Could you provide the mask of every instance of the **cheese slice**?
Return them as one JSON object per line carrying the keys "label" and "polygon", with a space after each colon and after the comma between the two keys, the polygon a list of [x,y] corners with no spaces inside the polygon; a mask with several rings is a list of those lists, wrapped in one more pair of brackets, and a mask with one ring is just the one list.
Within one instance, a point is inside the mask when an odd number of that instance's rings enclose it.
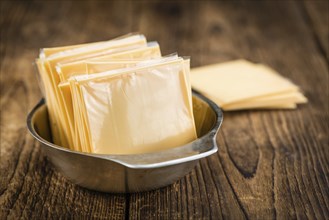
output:
{"label": "cheese slice", "polygon": [[[224,105],[221,107],[225,110],[245,109],[252,108],[260,108],[269,106],[273,106],[275,107],[284,105],[295,104],[300,104],[305,103],[307,102],[307,98],[300,93],[296,92],[289,92],[291,93],[287,93],[279,94],[257,98],[231,104]],[[214,100],[216,100],[215,97]]]}
{"label": "cheese slice", "polygon": [[134,45],[132,46],[123,47],[121,48],[111,49],[104,51],[99,52],[90,54],[88,56],[84,56],[77,58],[73,61],[69,61],[59,62],[56,66],[56,70],[59,75],[60,79],[61,82],[65,82],[69,78],[77,74],[86,73],[86,66],[85,64],[86,60],[96,57],[102,56],[106,54],[115,54],[122,51],[130,51],[136,48],[142,47],[146,47],[146,45]]}
{"label": "cheese slice", "polygon": [[281,93],[274,95],[267,96],[259,98],[251,99],[247,101],[243,102],[236,103],[234,104],[249,103],[254,103],[268,101],[282,101],[294,103],[298,103],[298,104],[307,102],[307,98],[302,94],[299,92],[290,92],[288,93]]}
{"label": "cheese slice", "polygon": [[[40,67],[39,70],[42,79],[49,82],[48,87],[46,94],[46,99],[52,100],[52,104],[48,108],[52,116],[57,119],[51,121],[51,123],[57,123],[51,126],[52,127],[57,128],[59,138],[57,138],[62,143],[55,143],[65,147],[69,147],[73,145],[73,128],[68,117],[66,109],[58,87],[60,80],[55,68],[58,62],[69,61],[73,61],[82,57],[87,57],[99,52],[121,47],[124,45],[146,45],[146,41],[144,36],[138,35],[136,36],[131,36],[125,39],[114,40],[101,43],[97,44],[93,44],[82,47],[78,47],[71,49],[52,54],[47,57],[45,54],[41,54],[38,62]],[[53,98],[50,98],[50,93]]]}
{"label": "cheese slice", "polygon": [[157,58],[162,55],[161,54],[160,48],[158,43],[156,42],[148,42],[147,45],[147,47],[141,48],[137,48],[136,50],[130,51],[124,51],[120,53],[112,54],[94,58],[88,60],[91,62],[103,62],[110,61],[113,59],[131,59],[150,58]]}
{"label": "cheese slice", "polygon": [[101,42],[95,42],[83,44],[72,45],[59,47],[47,48],[45,48],[41,49],[40,53],[43,58],[48,57],[54,54],[59,53],[63,51],[71,50],[74,49],[87,46],[99,44],[105,43],[105,41]]}
{"label": "cheese slice", "polygon": [[79,136],[79,141],[78,141],[80,149],[83,152],[91,152],[90,145],[90,141],[89,136],[90,138],[89,126],[86,124],[85,111],[83,107],[84,106],[84,101],[81,95],[81,90],[79,85],[76,81],[71,79],[69,82],[71,86],[70,89],[72,90],[73,106],[77,106],[74,108],[75,122],[75,126],[77,134],[78,138]]}
{"label": "cheese slice", "polygon": [[[139,59],[131,60],[124,60],[112,59],[112,61],[102,61],[99,63],[95,61],[91,61],[90,66],[93,68],[97,68],[97,70],[102,71],[127,67],[134,67],[137,63],[153,58],[161,56],[159,45],[154,43],[152,44],[148,44],[148,47],[144,48],[138,48],[131,50],[128,54],[125,50],[125,52],[119,52],[119,56],[115,53],[111,55],[107,55],[107,60],[110,56],[114,56],[123,58],[126,56],[129,58],[134,57],[140,57]],[[77,142],[79,138],[76,138],[79,136],[77,126],[75,122],[74,122],[76,115],[79,110],[75,113],[73,109],[72,96],[69,84],[66,79],[65,81],[59,84],[60,96],[63,101],[64,109],[70,124],[71,132],[73,136],[73,141],[75,146],[78,146],[79,143]],[[79,65],[75,65],[78,63],[69,63],[59,68],[62,74],[67,77],[70,73],[72,77],[73,76],[82,75],[86,73],[86,72],[90,74],[90,70],[88,69],[84,72],[85,64],[83,64],[89,60],[81,62],[79,60]],[[68,65],[71,65],[69,71],[67,71]],[[84,133],[83,131],[79,133]]]}
{"label": "cheese slice", "polygon": [[244,106],[240,108],[228,109],[223,109],[226,111],[237,111],[241,110],[256,109],[263,110],[261,109],[268,110],[277,110],[281,109],[288,110],[295,109],[297,108],[297,104],[289,103],[290,104],[285,104],[269,106],[255,106],[247,107],[249,106]]}
{"label": "cheese slice", "polygon": [[86,70],[88,74],[102,72],[110,70],[122,68],[129,67],[143,61],[147,60],[161,57],[161,53],[159,45],[155,42],[150,42],[147,47],[136,48],[136,49],[119,53],[112,54],[87,60],[86,62]]}
{"label": "cheese slice", "polygon": [[[49,57],[49,56],[54,54],[59,53],[70,50],[83,47],[90,46],[100,45],[105,43],[109,41],[124,39],[132,36],[139,35],[137,34],[128,34],[109,40],[105,41],[93,42],[83,44],[71,45],[59,47],[45,48],[41,49],[40,53],[43,58],[45,57]],[[143,39],[143,37],[141,34],[140,37],[141,35]]]}
{"label": "cheese slice", "polygon": [[49,114],[50,128],[52,132],[52,142],[58,145],[62,144],[61,131],[59,127],[58,116],[59,118],[58,113],[54,107],[53,106],[54,101],[55,99],[54,95],[50,89],[52,85],[50,81],[45,72],[44,66],[41,64],[40,59],[36,59],[36,66],[37,66],[40,77],[43,84],[44,95],[47,97],[46,101],[48,113]]}
{"label": "cheese slice", "polygon": [[272,106],[256,107],[254,108],[257,109],[296,109],[297,105],[295,104],[284,104],[282,105]]}
{"label": "cheese slice", "polygon": [[216,98],[217,103],[221,105],[225,105],[241,101],[259,97],[263,97],[279,93],[290,92],[294,92],[298,91],[298,87],[286,79],[276,74],[273,74],[273,71],[264,70],[264,68],[256,65],[251,65],[244,61],[233,61],[222,64],[217,64],[196,68],[191,70],[191,81],[194,88],[202,93],[210,95],[214,98]]}
{"label": "cheese slice", "polygon": [[[60,76],[61,82],[65,82],[69,78],[73,76],[78,74],[85,73],[100,72],[106,70],[106,65],[105,61],[108,62],[115,59],[122,58],[126,60],[130,58],[135,59],[139,59],[143,60],[147,59],[156,58],[161,56],[159,45],[157,43],[150,46],[148,45],[130,45],[126,47],[116,48],[118,49],[106,51],[104,56],[104,52],[99,53],[95,53],[92,57],[84,57],[78,60],[71,62],[61,62],[57,64],[56,68],[57,72]],[[103,60],[98,62],[98,59]],[[102,70],[97,70],[98,67]]]}
{"label": "cheese slice", "polygon": [[181,58],[177,58],[173,60],[168,60],[158,63],[153,63],[149,65],[89,75],[76,76],[69,80],[72,93],[76,96],[82,97],[78,102],[74,101],[74,109],[81,108],[79,120],[87,119],[86,127],[82,128],[79,132],[89,131],[91,135],[86,135],[86,142],[90,141],[91,152],[95,153],[116,154],[127,154],[151,152],[180,146],[189,142],[196,138],[196,133],[191,103],[189,100],[189,91],[185,69],[186,62]]}
{"label": "cheese slice", "polygon": [[65,53],[70,50],[83,47],[90,46],[100,45],[106,43],[106,42],[115,40],[124,39],[131,36],[133,36],[136,34],[129,34],[122,36],[106,41],[94,42],[82,44],[72,45],[58,47],[46,48],[41,49],[40,54],[42,58],[48,57],[54,54],[59,53]]}

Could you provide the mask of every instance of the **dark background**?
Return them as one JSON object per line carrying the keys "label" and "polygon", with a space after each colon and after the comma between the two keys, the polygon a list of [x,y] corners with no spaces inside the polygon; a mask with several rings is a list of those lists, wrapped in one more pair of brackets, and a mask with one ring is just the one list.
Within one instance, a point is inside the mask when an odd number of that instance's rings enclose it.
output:
{"label": "dark background", "polygon": [[[263,219],[289,219],[294,218],[329,219],[329,188],[328,111],[328,1],[151,1],[39,1],[1,1],[1,87],[1,144],[0,219],[10,218],[37,219],[67,217],[84,218],[147,219],[205,219],[240,218]],[[159,41],[163,54],[177,52],[181,55],[192,56],[192,67],[241,58],[263,63],[273,68],[299,85],[309,100],[308,104],[300,106],[297,110],[275,110],[267,111],[255,110],[224,113],[224,124],[217,137],[218,153],[201,161],[190,174],[170,186],[149,192],[130,194],[107,194],[87,190],[72,184],[56,171],[40,151],[40,147],[27,132],[25,121],[26,115],[41,97],[32,64],[41,48],[104,40],[134,31],[145,34],[148,39]]]}

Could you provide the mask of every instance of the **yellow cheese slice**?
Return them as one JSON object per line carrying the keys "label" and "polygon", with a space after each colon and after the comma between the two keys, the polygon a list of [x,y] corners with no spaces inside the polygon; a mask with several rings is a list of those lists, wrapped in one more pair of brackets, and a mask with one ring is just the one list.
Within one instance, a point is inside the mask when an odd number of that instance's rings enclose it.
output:
{"label": "yellow cheese slice", "polygon": [[256,109],[296,109],[297,105],[295,104],[283,104],[285,105],[270,106],[258,107],[260,108],[256,107]]}
{"label": "yellow cheese slice", "polygon": [[239,60],[224,63],[211,65],[192,69],[191,72],[191,77],[192,87],[204,94],[211,95],[211,97],[215,98],[219,105],[226,105],[245,100],[273,95],[280,93],[291,92],[298,91],[298,87],[286,79],[277,74],[273,74],[273,71],[269,71],[269,68],[266,69],[261,66],[249,63],[249,62]]}
{"label": "yellow cheese slice", "polygon": [[[82,121],[84,117],[89,121],[84,125],[90,133],[91,149],[92,153],[119,154],[127,154],[151,152],[170,148],[180,146],[189,142],[196,138],[196,133],[191,105],[186,79],[185,64],[183,59],[179,59],[166,61],[162,63],[133,68],[117,71],[72,77],[74,78],[69,81],[76,80],[76,83],[70,83],[71,91],[75,95],[82,94],[81,99],[81,103],[74,102],[74,108],[81,108],[80,114],[85,116],[80,118]],[[79,91],[77,83],[80,87]]]}
{"label": "yellow cheese slice", "polygon": [[[291,93],[286,93],[268,96],[253,99],[246,101],[239,102],[231,104],[224,105],[221,107],[225,110],[245,109],[252,108],[260,107],[273,106],[279,106],[293,104],[298,104],[305,103],[307,102],[307,98],[300,93],[298,92],[289,92]],[[215,98],[212,99],[216,100]]]}
{"label": "yellow cheese slice", "polygon": [[292,103],[293,104],[285,104],[269,106],[258,106],[248,107],[248,106],[235,109],[223,109],[226,111],[237,111],[241,110],[256,109],[273,110],[277,110],[281,109],[286,110],[296,109],[297,105]]}
{"label": "yellow cheese slice", "polygon": [[[139,35],[137,36],[131,36],[126,39],[122,39],[114,41],[109,41],[104,43],[94,44],[89,45],[84,47],[79,47],[53,54],[47,57],[43,54],[39,56],[41,57],[39,60],[40,65],[44,71],[39,73],[43,75],[42,78],[49,82],[48,87],[49,92],[45,95],[53,94],[52,104],[48,107],[53,114],[52,115],[57,119],[51,122],[57,122],[56,126],[51,126],[58,128],[60,136],[60,145],[65,147],[69,147],[73,145],[73,136],[72,125],[70,125],[70,121],[67,114],[68,110],[66,109],[58,87],[60,80],[55,68],[58,62],[65,61],[70,61],[84,57],[92,56],[91,54],[107,50],[111,48],[118,48],[124,45],[142,44],[146,44],[145,37]],[[47,101],[50,97],[46,97]]]}
{"label": "yellow cheese slice", "polygon": [[[81,151],[88,152],[86,147],[91,145],[91,144],[86,137],[90,135],[85,132],[89,129],[83,127],[86,123],[85,117],[81,111],[81,108],[79,107],[75,109],[73,106],[84,106],[83,101],[80,97],[81,96],[80,91],[80,87],[76,82],[75,78],[71,78],[70,83],[66,82],[59,84],[60,89],[63,94],[63,98],[65,99],[65,103],[73,114],[74,121],[74,125],[75,137],[79,137],[79,143],[82,147]],[[107,61],[106,63],[110,63],[113,65],[111,69],[106,66],[101,65],[97,68],[103,68],[101,70],[107,70],[116,69],[113,67],[118,67],[116,63],[119,63],[119,67],[123,67],[121,62],[127,62],[130,64],[126,66],[133,67],[142,61],[138,59],[134,60],[127,60],[129,61],[118,60],[111,62]],[[89,79],[82,74],[75,74],[78,78],[83,79]],[[162,57],[161,59],[151,61],[154,63],[158,63],[161,60],[165,60]],[[166,57],[165,59],[173,59],[178,58],[176,55],[171,57]],[[189,62],[185,61],[185,68],[189,68]],[[130,52],[130,54],[124,53],[124,55],[118,57],[122,57],[126,56],[131,57]],[[134,53],[141,54],[137,51],[133,52]],[[188,83],[187,86],[192,87]],[[74,95],[71,90],[75,92]],[[76,86],[73,89],[72,86]],[[71,83],[71,88],[69,87]],[[192,105],[192,102],[189,104]],[[144,65],[145,67],[145,62]],[[73,103],[72,101],[73,98]]]}
{"label": "yellow cheese slice", "polygon": [[88,74],[102,72],[110,70],[128,67],[135,65],[139,62],[147,60],[161,57],[161,53],[159,45],[156,43],[149,44],[148,43],[148,47],[133,49],[135,50],[126,51],[122,52],[95,58],[94,59],[90,59],[86,61],[86,69]]}
{"label": "yellow cheese slice", "polygon": [[54,95],[50,89],[52,85],[48,78],[43,65],[41,64],[40,59],[36,59],[36,65],[38,69],[39,74],[43,83],[43,89],[45,94],[44,94],[47,98],[46,100],[47,108],[49,116],[50,126],[52,133],[52,140],[55,144],[59,145],[62,143],[61,138],[62,135],[59,133],[61,132],[59,127],[58,117],[58,113],[54,107],[53,109],[54,98],[55,100]]}
{"label": "yellow cheese slice", "polygon": [[190,76],[190,60],[189,58],[185,58],[184,61],[184,68],[185,74],[184,74],[186,85],[186,86],[188,89],[188,95],[191,109],[189,110],[193,112],[193,103],[192,90]]}
{"label": "yellow cheese slice", "polygon": [[[97,61],[92,61],[90,65],[93,67],[97,67],[98,71],[112,70],[110,69],[122,68],[130,66],[134,66],[138,63],[146,59],[158,57],[161,55],[160,50],[158,44],[152,44],[145,48],[138,48],[132,50],[128,53],[124,52],[125,53],[120,52],[118,56],[114,52],[113,55],[114,56],[123,58],[126,56],[130,58],[133,57],[140,57],[140,59],[130,60],[117,60],[117,58],[113,59],[110,63],[110,61],[99,63],[93,63]],[[69,84],[70,83],[64,82],[59,84],[60,95],[64,103],[63,103],[65,111],[69,120],[70,126],[74,139],[74,145],[78,147],[78,144],[76,136],[79,135],[74,120],[75,116],[75,112],[73,111],[72,100],[72,96]],[[76,75],[85,74],[83,72],[85,65],[84,63],[79,61],[79,65],[76,65],[76,63],[70,63],[63,65],[66,67],[61,69],[63,75],[69,76],[69,74]],[[71,65],[69,70],[69,72],[67,68],[69,64]],[[109,55],[106,57],[108,58],[111,56]],[[87,68],[87,72],[91,72],[88,70]]]}
{"label": "yellow cheese slice", "polygon": [[[146,47],[146,38],[138,36],[133,36],[132,39],[121,39],[120,42],[111,41],[100,44],[93,45],[75,49],[67,51],[64,53],[58,53],[53,55],[49,57],[47,61],[49,62],[51,71],[54,73],[58,72],[62,81],[65,81],[70,76],[61,76],[61,74],[71,74],[75,72],[80,72],[81,70],[85,73],[85,67],[78,61],[83,61],[87,59],[108,54],[116,53],[121,51],[125,51],[140,47]],[[82,65],[83,69],[80,69]],[[57,66],[60,65],[60,67]]]}
{"label": "yellow cheese slice", "polygon": [[84,108],[81,106],[84,106],[83,101],[82,97],[81,99],[81,94],[79,85],[77,84],[75,80],[69,80],[70,86],[72,93],[73,105],[77,107],[74,110],[75,122],[76,134],[79,138],[78,144],[79,142],[79,147],[82,152],[91,152],[90,149],[89,132],[87,129],[85,118],[83,116],[84,112],[83,111]]}
{"label": "yellow cheese slice", "polygon": [[267,96],[298,91],[298,87],[286,79],[277,74],[269,68],[264,68],[264,66],[252,64],[246,61],[240,60],[236,61],[232,61],[221,64],[217,64],[196,68],[191,70],[191,77],[192,87],[201,92],[215,99],[219,105],[226,105],[251,99],[265,97]]}
{"label": "yellow cheese slice", "polygon": [[102,62],[110,61],[113,59],[131,59],[150,58],[157,58],[161,56],[161,51],[158,43],[156,42],[149,42],[148,44],[147,42],[147,47],[142,48],[138,48],[132,51],[122,51],[124,52],[114,54],[106,55],[99,57],[93,58],[88,61],[93,62]]}
{"label": "yellow cheese slice", "polygon": [[68,62],[66,61],[57,63],[56,68],[56,70],[59,76],[61,82],[65,82],[69,78],[79,73],[84,73],[86,72],[86,68],[85,61],[91,58],[95,57],[102,56],[105,54],[114,54],[118,52],[127,50],[129,51],[132,49],[140,47],[145,47],[145,45],[136,45],[132,46],[124,47],[121,48],[111,49],[104,51],[89,54],[88,56],[84,56],[77,58],[73,61]]}
{"label": "yellow cheese slice", "polygon": [[285,93],[274,95],[258,98],[252,99],[247,102],[250,103],[257,102],[270,101],[283,101],[296,103],[298,104],[307,102],[307,98],[302,94],[299,92],[288,92],[290,93]]}
{"label": "yellow cheese slice", "polygon": [[[42,57],[43,58],[48,57],[51,55],[65,51],[66,51],[82,47],[94,45],[106,43],[108,41],[101,41],[99,42],[94,42],[81,44],[73,45],[63,46],[59,47],[45,48],[41,49],[40,54]],[[126,34],[128,35],[121,36],[117,38],[113,39],[112,40],[124,39],[124,38],[135,35],[133,34]],[[111,40],[107,40],[110,41],[112,41]]]}
{"label": "yellow cheese slice", "polygon": [[104,43],[105,41],[103,42],[95,42],[83,44],[72,45],[59,47],[47,48],[45,48],[41,49],[40,53],[43,58],[46,57],[48,57],[54,54],[59,53],[63,51],[69,50],[77,48],[82,47],[93,45]]}
{"label": "yellow cheese slice", "polygon": [[[94,54],[93,57],[85,57],[76,61],[72,62],[58,63],[56,69],[59,75],[62,82],[66,81],[70,77],[81,73],[85,73],[102,72],[106,69],[106,65],[104,57],[106,57],[107,62],[114,59],[123,58],[126,60],[132,57],[135,59],[148,59],[160,57],[161,55],[160,49],[158,44],[152,44],[151,46],[145,45],[130,45],[125,47],[117,48],[113,50],[106,51],[107,55],[104,55],[104,52]],[[103,60],[98,62],[98,59]]]}
{"label": "yellow cheese slice", "polygon": [[[107,71],[112,70],[133,67],[137,65],[144,65],[150,61],[144,59],[153,59],[157,58],[161,55],[158,45],[157,48],[149,48],[149,50],[145,49],[138,49],[135,51],[131,51],[131,53],[127,53],[125,52],[121,54],[113,54],[114,57],[122,57],[126,55],[131,59],[128,60],[114,58],[110,59],[110,56],[106,56],[106,58],[96,58],[86,62],[87,70],[88,74]],[[186,74],[184,76],[186,77],[185,82],[187,83],[186,87],[191,89],[190,75],[190,59],[184,59],[184,66]],[[188,91],[190,105],[192,108],[192,90],[190,89]],[[164,57],[170,59],[173,57],[177,57],[177,55],[168,56]],[[140,55],[141,59],[135,59],[136,55]],[[110,61],[104,61],[108,59]],[[193,111],[193,109],[190,110]]]}

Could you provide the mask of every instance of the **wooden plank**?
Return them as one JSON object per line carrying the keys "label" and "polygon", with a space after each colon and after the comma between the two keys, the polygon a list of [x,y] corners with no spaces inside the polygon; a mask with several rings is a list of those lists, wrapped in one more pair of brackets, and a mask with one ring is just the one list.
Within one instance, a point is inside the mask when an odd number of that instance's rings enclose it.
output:
{"label": "wooden plank", "polygon": [[316,1],[304,1],[304,4],[302,4],[302,10],[305,14],[304,18],[305,18],[306,23],[309,23],[310,29],[313,32],[314,38],[318,45],[319,52],[325,55],[327,59],[328,62],[329,60],[329,15],[328,17],[329,11],[329,2],[324,0],[320,0]]}
{"label": "wooden plank", "polygon": [[[172,52],[177,48],[180,54],[192,55],[192,65],[197,66],[240,58],[246,58],[252,61],[265,63],[291,79],[300,86],[310,100],[309,104],[300,107],[295,111],[245,111],[225,113],[224,125],[218,136],[220,149],[217,155],[200,161],[199,165],[187,176],[171,186],[148,193],[131,194],[129,216],[133,219],[188,219],[193,218],[197,219],[208,218],[219,219],[226,218],[237,219],[241,218],[262,219],[276,218],[280,219],[293,218],[328,218],[329,214],[328,170],[327,131],[328,116],[327,91],[328,72],[324,57],[319,52],[309,27],[303,20],[304,14],[295,2],[284,3],[268,2],[264,3],[184,2],[179,4],[148,3],[141,6],[141,15],[140,28],[142,32],[157,39]],[[162,27],[154,30],[153,26]]]}
{"label": "wooden plank", "polygon": [[[103,5],[94,6],[90,2],[77,7],[68,2],[25,3],[21,2],[1,2],[1,125],[0,212],[0,219],[22,219],[97,218],[125,219],[126,195],[114,195],[87,190],[72,184],[60,174],[52,169],[50,164],[40,151],[40,147],[27,132],[25,121],[27,114],[41,97],[33,68],[31,64],[38,54],[39,48],[45,46],[56,46],[111,38],[130,31],[116,25],[105,27],[106,19],[102,23],[96,24],[101,19],[92,20],[97,16],[102,16],[97,12]],[[112,16],[118,17],[114,12]],[[106,17],[111,21],[111,17]]]}
{"label": "wooden plank", "polygon": [[[306,9],[313,23],[307,22],[302,4],[294,2],[207,2],[187,1],[166,3],[158,2],[79,2],[79,4],[64,2],[29,2],[1,3],[1,31],[0,51],[1,55],[1,107],[1,141],[0,218],[29,218],[34,219],[61,218],[166,219],[239,219],[252,218],[265,219],[306,218],[329,219],[329,192],[328,110],[328,73],[327,62],[314,36],[327,36],[320,33],[324,26],[316,16],[318,7],[306,2]],[[250,111],[226,112],[223,127],[217,138],[220,148],[217,154],[202,160],[190,174],[170,186],[149,192],[124,195],[105,194],[86,190],[72,184],[54,170],[40,151],[40,147],[27,133],[25,126],[25,116],[41,96],[30,63],[35,58],[40,47],[62,45],[101,40],[138,30],[152,40],[158,40],[165,55],[177,51],[182,55],[192,55],[192,67],[239,58],[244,58],[269,65],[299,85],[311,102],[293,111]],[[312,24],[321,28],[312,29]]]}

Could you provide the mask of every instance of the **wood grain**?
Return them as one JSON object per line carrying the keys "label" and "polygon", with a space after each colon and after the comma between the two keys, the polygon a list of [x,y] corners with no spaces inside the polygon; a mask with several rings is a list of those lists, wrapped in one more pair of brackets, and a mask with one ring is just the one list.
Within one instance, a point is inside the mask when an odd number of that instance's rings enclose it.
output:
{"label": "wood grain", "polygon": [[[284,2],[280,1],[250,2],[181,1],[177,2],[145,1],[122,1],[96,2],[84,1],[77,4],[68,1],[56,2],[5,2],[1,1],[1,42],[0,46],[1,58],[1,140],[0,219],[92,218],[111,219],[250,219],[329,219],[329,195],[328,104],[328,1]],[[242,58],[267,64],[299,85],[309,100],[308,104],[291,111],[262,111],[258,110],[226,112],[223,126],[217,138],[219,149],[217,154],[202,160],[191,173],[170,186],[149,192],[121,195],[98,193],[73,185],[56,171],[40,151],[40,147],[27,132],[25,125],[26,114],[41,97],[32,64],[39,48],[108,39],[131,31],[139,31],[145,34],[149,40],[158,40],[164,55],[177,51],[180,55],[192,55],[192,67]]]}
{"label": "wood grain", "polygon": [[320,53],[322,53],[329,61],[329,30],[328,32],[329,20],[328,14],[329,2],[327,1],[314,1],[316,2],[305,1],[304,4],[301,9],[305,14],[304,18],[306,23],[309,23],[310,29],[313,33],[313,37],[315,42],[317,43]]}
{"label": "wood grain", "polygon": [[[47,44],[51,46],[70,43],[88,41],[100,39],[86,39],[85,35],[78,34],[80,28],[73,24],[85,20],[77,7],[75,12],[71,3],[65,2],[58,6],[56,2],[47,2],[47,4],[18,2],[13,3],[1,2],[1,30],[6,30],[1,32],[1,146],[0,219],[14,219],[21,218],[25,219],[92,218],[99,218],[124,219],[126,208],[126,195],[113,195],[95,192],[73,185],[52,168],[46,159],[40,152],[40,147],[27,132],[25,121],[26,115],[41,97],[32,64],[37,55],[40,45],[46,46]],[[70,24],[65,21],[70,12],[77,15]],[[110,36],[105,34],[107,38],[122,34],[113,32]],[[82,5],[81,10],[87,10],[88,5]],[[46,22],[42,19],[48,18]]]}

